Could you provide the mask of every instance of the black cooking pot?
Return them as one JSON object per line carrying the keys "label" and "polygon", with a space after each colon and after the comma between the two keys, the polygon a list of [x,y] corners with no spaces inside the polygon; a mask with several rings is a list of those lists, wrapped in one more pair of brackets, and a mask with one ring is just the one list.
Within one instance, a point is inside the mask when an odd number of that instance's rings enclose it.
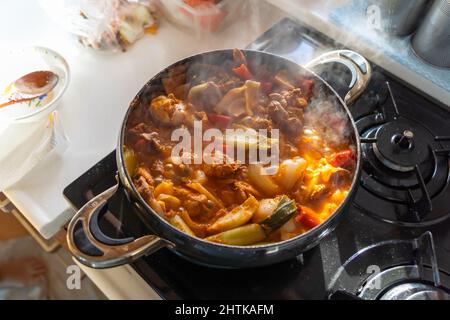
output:
{"label": "black cooking pot", "polygon": [[[359,136],[347,105],[353,102],[365,89],[370,79],[371,68],[367,60],[357,53],[348,50],[332,51],[317,58],[304,67],[282,57],[259,51],[243,50],[248,60],[266,65],[275,70],[284,69],[293,70],[315,80],[315,94],[322,99],[332,100],[347,116],[351,140],[356,150],[356,168],[347,198],[326,221],[305,233],[285,241],[261,246],[236,246],[213,243],[189,235],[178,230],[157,214],[138,193],[125,167],[123,153],[124,138],[128,116],[135,106],[143,103],[148,105],[153,97],[163,91],[161,81],[166,76],[169,69],[179,64],[189,65],[198,62],[220,65],[225,61],[232,59],[233,50],[220,50],[200,54],[186,58],[167,68],[152,78],[141,90],[132,102],[122,124],[117,149],[118,184],[93,198],[77,212],[69,224],[67,232],[67,238],[69,249],[78,261],[93,268],[106,268],[129,263],[144,255],[150,254],[163,247],[167,247],[171,250],[194,262],[210,266],[226,268],[239,268],[260,266],[272,264],[294,257],[318,244],[321,239],[334,229],[346,207],[350,204],[357,188],[361,165],[360,154],[361,154]],[[148,228],[149,234],[137,239],[111,239],[101,233],[97,223],[99,213],[104,210],[108,199],[119,189],[124,189],[129,199],[137,209],[142,220]],[[352,79],[344,102],[334,90],[326,82],[310,69],[329,63],[337,63],[346,65],[352,73]],[[86,241],[95,249],[85,250]],[[84,234],[82,242],[75,234]]]}

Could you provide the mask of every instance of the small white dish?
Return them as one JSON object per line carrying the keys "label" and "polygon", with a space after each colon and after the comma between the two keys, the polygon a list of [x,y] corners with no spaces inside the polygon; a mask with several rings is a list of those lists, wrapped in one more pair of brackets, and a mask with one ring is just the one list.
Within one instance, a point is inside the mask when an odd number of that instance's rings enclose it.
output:
{"label": "small white dish", "polygon": [[0,109],[0,124],[10,123],[35,121],[49,114],[56,109],[58,103],[68,86],[70,78],[70,73],[68,64],[62,56],[56,52],[47,48],[34,46],[25,48],[0,51],[0,70],[2,70],[0,77],[0,101],[3,101],[8,91],[8,86],[14,81],[24,75],[33,71],[48,70],[53,72],[58,75],[59,79],[56,87],[46,95],[28,102],[17,103],[1,108]]}

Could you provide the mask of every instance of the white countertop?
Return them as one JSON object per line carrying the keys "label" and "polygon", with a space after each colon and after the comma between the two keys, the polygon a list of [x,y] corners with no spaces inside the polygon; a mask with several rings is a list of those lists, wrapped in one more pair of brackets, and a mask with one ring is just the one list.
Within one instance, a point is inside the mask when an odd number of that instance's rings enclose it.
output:
{"label": "white countertop", "polygon": [[2,0],[0,4],[0,47],[19,47],[31,45],[37,45],[49,47],[60,53],[67,61],[71,69],[71,81],[59,107],[62,123],[69,140],[69,146],[63,155],[53,154],[43,161],[18,183],[3,192],[7,196],[43,237],[50,238],[70,219],[74,212],[62,194],[64,188],[115,148],[119,129],[125,112],[130,102],[143,85],[155,74],[166,66],[184,57],[203,51],[223,48],[244,47],[280,18],[280,13],[277,9],[263,10],[263,19],[242,19],[222,32],[206,39],[199,39],[186,30],[182,32],[163,20],[156,36],[146,36],[138,42],[128,52],[112,54],[95,52],[79,45],[75,39],[48,19],[36,1],[22,0]]}

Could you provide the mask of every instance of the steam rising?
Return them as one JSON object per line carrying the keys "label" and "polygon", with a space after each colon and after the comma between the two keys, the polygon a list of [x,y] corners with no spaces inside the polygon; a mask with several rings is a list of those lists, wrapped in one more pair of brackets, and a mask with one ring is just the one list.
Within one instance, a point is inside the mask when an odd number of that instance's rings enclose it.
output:
{"label": "steam rising", "polygon": [[311,100],[310,104],[306,110],[304,119],[305,121],[305,128],[313,128],[329,145],[336,146],[347,144],[351,137],[350,125],[347,113],[343,109],[339,102],[335,97],[321,93],[320,93]]}

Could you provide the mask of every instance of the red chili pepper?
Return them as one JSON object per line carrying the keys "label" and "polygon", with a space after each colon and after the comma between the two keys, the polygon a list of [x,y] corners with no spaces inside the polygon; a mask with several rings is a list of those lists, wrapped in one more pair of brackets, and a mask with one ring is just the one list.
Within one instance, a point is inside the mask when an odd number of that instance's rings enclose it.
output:
{"label": "red chili pepper", "polygon": [[309,229],[311,229],[322,223],[322,219],[311,209],[305,206],[298,205],[298,215],[294,218],[294,222],[298,224],[300,224]]}
{"label": "red chili pepper", "polygon": [[356,159],[354,153],[351,149],[346,149],[348,150],[341,151],[333,154],[329,157],[328,161],[332,166],[337,167],[346,167],[352,164],[355,160]]}
{"label": "red chili pepper", "polygon": [[231,117],[229,116],[224,115],[215,113],[209,113],[208,116],[209,120],[216,126],[221,129],[223,129],[227,127],[231,121]]}
{"label": "red chili pepper", "polygon": [[233,71],[240,79],[245,80],[249,80],[253,78],[253,76],[245,64],[241,64],[239,67],[233,68]]}

